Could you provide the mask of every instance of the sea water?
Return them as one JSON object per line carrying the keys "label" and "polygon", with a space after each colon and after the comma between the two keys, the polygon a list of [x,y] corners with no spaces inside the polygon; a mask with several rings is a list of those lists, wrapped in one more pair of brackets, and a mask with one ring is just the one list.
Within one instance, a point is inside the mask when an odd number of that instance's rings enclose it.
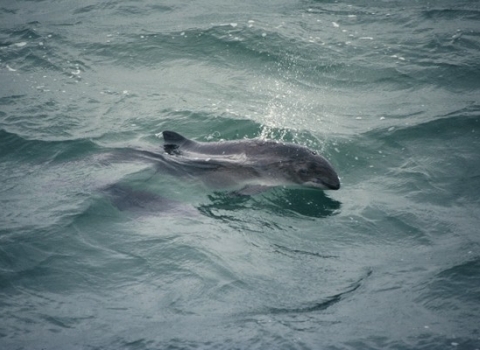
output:
{"label": "sea water", "polygon": [[[215,1],[2,1],[0,10],[0,349],[480,349],[480,4],[476,1]],[[151,163],[127,155],[130,148],[161,152],[162,130],[171,130],[203,142],[258,137],[306,145],[328,157],[342,179],[340,191],[279,188],[247,198],[205,188],[193,180],[167,176]]]}

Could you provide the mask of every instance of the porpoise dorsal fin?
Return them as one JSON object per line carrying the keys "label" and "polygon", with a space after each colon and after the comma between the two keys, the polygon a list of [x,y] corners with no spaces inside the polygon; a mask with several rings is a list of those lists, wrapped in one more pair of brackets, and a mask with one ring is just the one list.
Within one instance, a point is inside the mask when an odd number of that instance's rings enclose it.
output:
{"label": "porpoise dorsal fin", "polygon": [[183,136],[175,132],[171,131],[164,131],[162,132],[165,144],[166,145],[175,145],[180,146],[189,140]]}
{"label": "porpoise dorsal fin", "polygon": [[163,134],[164,142],[164,149],[169,153],[180,153],[179,148],[194,144],[194,141],[190,140],[179,134],[175,132],[171,131],[163,131],[162,134]]}

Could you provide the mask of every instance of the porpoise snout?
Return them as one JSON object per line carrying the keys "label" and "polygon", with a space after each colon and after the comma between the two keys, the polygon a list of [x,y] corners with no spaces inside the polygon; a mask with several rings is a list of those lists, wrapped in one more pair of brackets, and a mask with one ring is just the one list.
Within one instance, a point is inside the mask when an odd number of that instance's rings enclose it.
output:
{"label": "porpoise snout", "polygon": [[340,189],[340,181],[337,176],[337,180],[336,181],[326,185],[328,186],[330,190],[336,190]]}
{"label": "porpoise snout", "polygon": [[335,174],[331,174],[333,175],[327,178],[324,177],[318,181],[324,189],[329,190],[336,190],[340,189],[340,181],[337,175]]}

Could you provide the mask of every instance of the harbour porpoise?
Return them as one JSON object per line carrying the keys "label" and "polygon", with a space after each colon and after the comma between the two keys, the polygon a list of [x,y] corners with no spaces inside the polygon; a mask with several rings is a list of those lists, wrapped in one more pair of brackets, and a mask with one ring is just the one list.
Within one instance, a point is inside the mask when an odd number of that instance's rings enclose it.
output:
{"label": "harbour porpoise", "polygon": [[173,131],[163,131],[165,160],[175,167],[181,167],[184,173],[190,173],[194,176],[200,176],[207,185],[216,189],[231,189],[238,195],[253,195],[278,186],[298,186],[328,190],[338,190],[340,186],[340,181],[336,172],[328,160],[316,152],[300,145],[275,141],[258,139],[250,139],[215,142],[200,142],[189,139]]}

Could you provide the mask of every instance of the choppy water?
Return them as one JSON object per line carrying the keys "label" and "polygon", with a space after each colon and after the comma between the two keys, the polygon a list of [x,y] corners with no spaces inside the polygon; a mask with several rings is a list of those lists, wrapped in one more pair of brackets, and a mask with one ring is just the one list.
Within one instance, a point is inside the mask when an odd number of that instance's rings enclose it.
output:
{"label": "choppy water", "polygon": [[[0,349],[480,349],[480,155],[480,6],[478,1],[266,1],[2,1],[0,14]],[[103,155],[115,148],[158,149],[163,141],[155,135],[168,128],[200,141],[260,137],[295,142],[322,152],[333,163],[342,179],[342,189],[332,192],[280,188],[249,198],[237,198],[158,173],[152,166],[128,157],[112,164]]]}

